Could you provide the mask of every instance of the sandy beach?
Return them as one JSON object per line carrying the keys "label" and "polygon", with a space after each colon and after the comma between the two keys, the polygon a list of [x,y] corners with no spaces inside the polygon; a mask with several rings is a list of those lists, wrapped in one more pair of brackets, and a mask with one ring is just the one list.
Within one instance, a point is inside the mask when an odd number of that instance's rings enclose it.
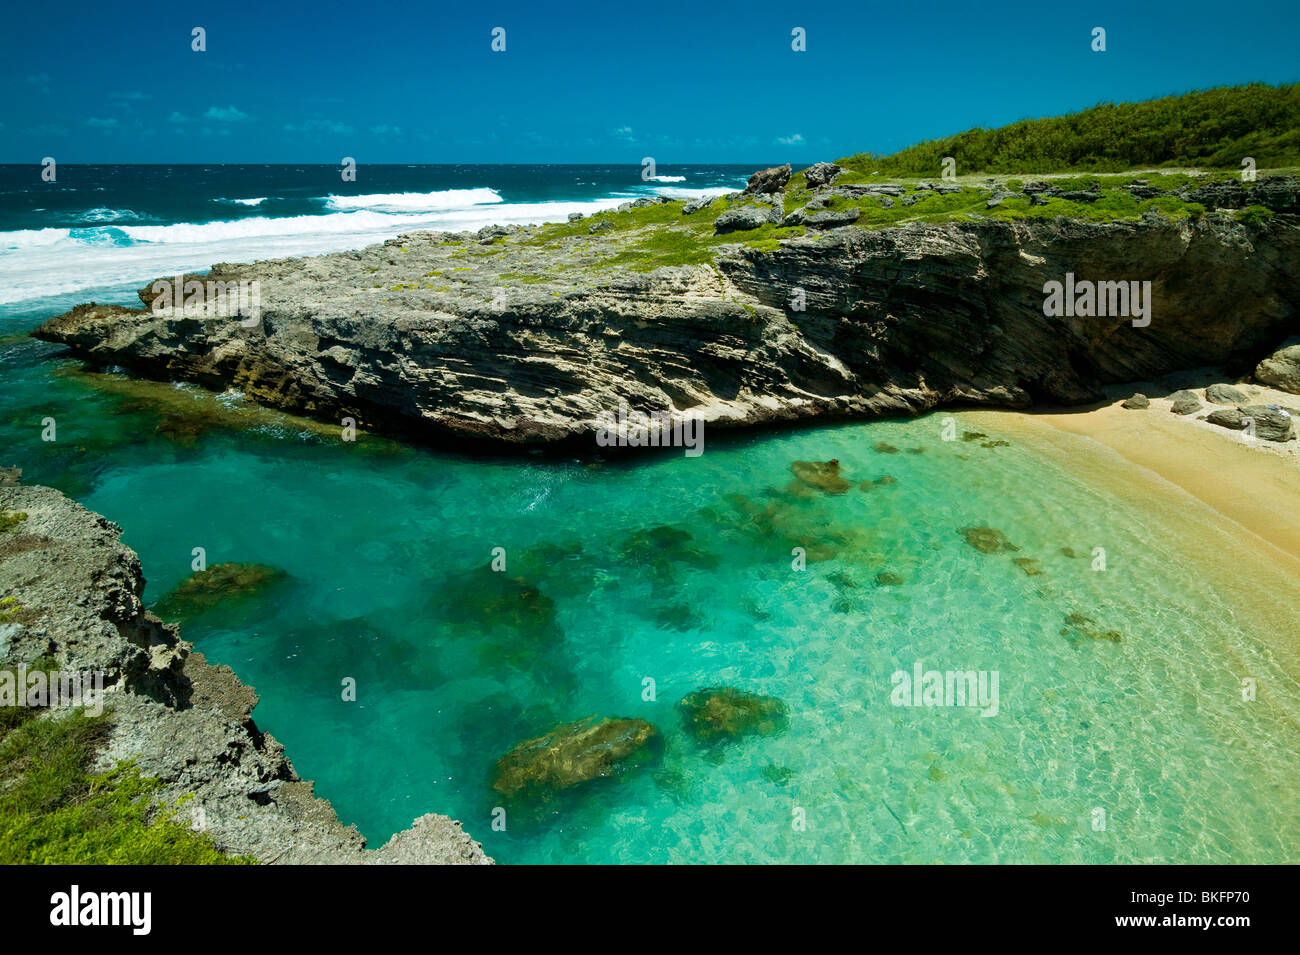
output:
{"label": "sandy beach", "polygon": [[[1195,419],[1218,406],[1206,403],[1203,411],[1182,417],[1169,412],[1169,399],[1154,396],[1169,389],[1150,388],[1150,409],[1126,410],[1119,403],[1140,386],[1116,390],[1110,403],[1090,410],[1043,413],[975,412],[969,418],[1011,432],[1083,480],[1106,489],[1149,513],[1152,527],[1171,539],[1188,563],[1187,570],[1214,586],[1236,611],[1278,638],[1274,648],[1293,675],[1300,679],[1300,652],[1294,609],[1300,597],[1300,440],[1281,443],[1243,439],[1242,435]],[[1255,402],[1295,407],[1300,398],[1257,385],[1237,385]]]}

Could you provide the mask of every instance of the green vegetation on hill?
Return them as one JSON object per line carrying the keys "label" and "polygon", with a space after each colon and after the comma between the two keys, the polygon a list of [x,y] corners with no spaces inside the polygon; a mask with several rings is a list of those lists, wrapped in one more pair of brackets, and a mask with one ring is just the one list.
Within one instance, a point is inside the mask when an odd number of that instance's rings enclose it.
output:
{"label": "green vegetation on hill", "polygon": [[887,157],[863,152],[838,162],[857,173],[893,176],[939,176],[943,157],[955,157],[958,175],[986,172],[1018,172],[1113,171],[1160,166],[1239,169],[1244,157],[1253,157],[1260,169],[1300,165],[1300,84],[1274,86],[1259,83],[1192,92],[1138,103],[1106,103],[1066,116],[1025,120],[991,130],[980,128],[914,145]]}
{"label": "green vegetation on hill", "polygon": [[[254,861],[229,857],[218,851],[211,840],[151,811],[148,796],[158,788],[158,781],[141,776],[132,764],[122,764],[103,774],[91,769],[97,752],[107,737],[107,718],[87,716],[82,710],[51,711],[28,706],[0,706],[0,864],[228,864]],[[32,669],[54,669],[53,661],[38,661]]]}

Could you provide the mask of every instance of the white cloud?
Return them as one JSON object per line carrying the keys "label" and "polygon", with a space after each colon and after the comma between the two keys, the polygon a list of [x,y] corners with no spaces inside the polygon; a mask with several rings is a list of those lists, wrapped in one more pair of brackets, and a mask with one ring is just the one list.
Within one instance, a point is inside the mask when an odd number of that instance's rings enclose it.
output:
{"label": "white cloud", "polygon": [[173,111],[168,118],[168,122],[175,124],[182,124],[190,122],[189,118],[177,111]]}
{"label": "white cloud", "polygon": [[788,137],[778,137],[777,142],[784,145],[793,146],[802,145],[804,141],[803,135],[796,133]]}
{"label": "white cloud", "polygon": [[383,124],[370,127],[370,132],[374,135],[379,136],[400,135],[401,131],[400,127]]}
{"label": "white cloud", "polygon": [[322,134],[343,135],[352,135],[354,131],[350,125],[330,120],[311,119],[298,124],[289,124],[284,127],[286,131],[316,135]]}
{"label": "white cloud", "polygon": [[233,106],[229,106],[224,108],[213,106],[208,109],[204,116],[205,118],[221,122],[238,122],[248,119],[247,115]]}

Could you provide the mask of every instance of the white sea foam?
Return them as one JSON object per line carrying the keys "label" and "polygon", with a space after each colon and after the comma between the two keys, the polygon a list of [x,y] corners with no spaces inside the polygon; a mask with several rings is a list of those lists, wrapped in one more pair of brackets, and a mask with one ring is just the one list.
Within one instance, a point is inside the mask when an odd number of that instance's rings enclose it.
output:
{"label": "white sea foam", "polygon": [[684,176],[655,176],[651,178],[655,181],[662,182],[680,182],[685,181],[686,177]]}
{"label": "white sea foam", "polygon": [[75,220],[96,223],[116,223],[126,220],[137,221],[141,218],[137,213],[131,210],[116,210],[104,207],[98,207],[83,212],[77,213],[72,216]]}
{"label": "white sea foam", "polygon": [[[619,205],[625,198],[608,196],[597,200],[507,203],[492,189],[421,194],[427,207],[394,212],[371,208],[289,217],[254,217],[226,221],[164,225],[110,226],[83,229],[51,228],[0,232],[0,304],[9,304],[95,288],[124,286],[182,272],[206,271],[213,263],[247,261],[326,253],[361,248],[413,230],[472,231],[490,224],[527,224],[564,221],[573,212],[590,213]],[[351,202],[392,200],[392,196],[335,197]]]}
{"label": "white sea foam", "polygon": [[352,196],[326,196],[326,208],[337,211],[367,210],[386,212],[419,212],[461,209],[478,205],[502,203],[502,197],[492,188],[469,188],[444,190],[426,193],[367,194]]}
{"label": "white sea foam", "polygon": [[255,198],[219,198],[213,201],[222,203],[233,204],[254,207],[259,205],[266,201],[267,197],[257,197]]}
{"label": "white sea foam", "polygon": [[719,196],[736,191],[743,187],[728,188],[724,187],[693,188],[683,187],[664,186],[662,187],[655,187],[654,192],[659,195],[671,198],[691,199],[702,198],[708,196]]}

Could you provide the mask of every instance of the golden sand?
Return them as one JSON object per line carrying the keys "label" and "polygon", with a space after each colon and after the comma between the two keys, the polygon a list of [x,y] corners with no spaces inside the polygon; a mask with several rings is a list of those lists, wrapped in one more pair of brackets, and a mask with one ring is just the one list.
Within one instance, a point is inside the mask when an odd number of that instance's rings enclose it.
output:
{"label": "golden sand", "polygon": [[[1053,460],[1083,482],[1107,491],[1142,512],[1153,532],[1166,539],[1185,560],[1187,574],[1211,582],[1232,601],[1234,612],[1256,632],[1266,636],[1286,669],[1300,680],[1300,442],[1294,440],[1283,445],[1244,439],[1240,434],[1169,412],[1169,401],[1153,398],[1149,410],[1128,410],[1115,403],[1092,410],[1033,414],[1009,411],[974,411],[962,416],[977,426],[982,420],[990,430],[1015,435],[1021,444]],[[1249,389],[1252,397],[1269,397],[1260,389]],[[1300,404],[1298,396],[1282,396],[1294,406]]]}

